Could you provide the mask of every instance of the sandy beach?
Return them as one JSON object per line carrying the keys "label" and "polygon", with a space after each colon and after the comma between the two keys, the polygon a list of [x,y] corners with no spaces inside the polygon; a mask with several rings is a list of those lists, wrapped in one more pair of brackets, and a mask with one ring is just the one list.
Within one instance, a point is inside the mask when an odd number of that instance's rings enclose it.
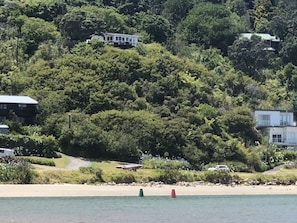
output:
{"label": "sandy beach", "polygon": [[257,186],[249,186],[239,185],[235,186],[217,185],[180,186],[172,185],[143,186],[137,185],[134,186],[130,185],[79,185],[67,184],[41,185],[36,184],[32,185],[0,185],[0,197],[52,197],[75,196],[138,196],[141,188],[145,196],[170,196],[173,189],[177,196],[206,195],[244,195],[279,194],[297,194],[297,186],[293,185],[287,186],[267,186],[263,185]]}

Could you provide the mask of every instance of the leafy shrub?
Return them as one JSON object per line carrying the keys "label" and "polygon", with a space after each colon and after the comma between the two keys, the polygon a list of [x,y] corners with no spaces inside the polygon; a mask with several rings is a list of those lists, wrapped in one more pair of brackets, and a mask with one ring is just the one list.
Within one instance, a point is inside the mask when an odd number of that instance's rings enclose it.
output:
{"label": "leafy shrub", "polygon": [[112,176],[111,178],[111,182],[112,181],[118,184],[119,183],[132,183],[136,181],[134,176],[130,173],[129,174],[125,173],[120,173],[122,174]]}
{"label": "leafy shrub", "polygon": [[201,180],[200,177],[192,172],[176,170],[164,169],[166,170],[160,170],[159,176],[157,180],[158,181],[160,181],[166,184],[174,184],[178,182],[191,182],[199,180]]}
{"label": "leafy shrub", "polygon": [[238,172],[251,172],[251,171],[247,165],[241,162],[227,162],[227,164],[231,171]]}
{"label": "leafy shrub", "polygon": [[0,181],[2,182],[20,184],[27,184],[32,182],[33,176],[34,174],[29,164],[26,162],[22,160],[12,157],[4,157],[6,158],[1,158],[0,169]]}
{"label": "leafy shrub", "polygon": [[267,164],[261,159],[261,156],[259,152],[258,153],[255,151],[253,151],[249,153],[247,157],[247,164],[251,170],[258,172],[262,172],[268,169],[269,168]]}
{"label": "leafy shrub", "polygon": [[148,168],[153,169],[176,169],[174,170],[183,169],[188,169],[190,168],[190,164],[187,161],[183,160],[174,160],[157,157],[145,157],[143,160],[143,165]]}
{"label": "leafy shrub", "polygon": [[12,175],[12,181],[13,183],[22,184],[27,184],[31,183],[34,174],[30,166],[31,165],[26,164],[22,165],[16,166],[15,170]]}
{"label": "leafy shrub", "polygon": [[204,173],[205,181],[209,182],[214,183],[228,184],[231,183],[232,179],[232,177],[229,172],[225,171],[207,171]]}
{"label": "leafy shrub", "polygon": [[283,160],[285,161],[289,161],[296,160],[297,158],[297,151],[293,150],[289,150],[289,149],[287,150],[282,150],[282,152],[281,152],[283,156]]}
{"label": "leafy shrub", "polygon": [[103,172],[100,168],[88,167],[81,167],[79,168],[80,172],[81,172],[85,174],[94,174],[95,176],[95,180],[98,181],[102,182],[104,181],[102,177]]}
{"label": "leafy shrub", "polygon": [[179,171],[175,170],[171,170],[167,169],[168,170],[162,170],[159,177],[159,181],[164,182],[166,184],[173,184],[179,182],[177,181],[181,181],[180,179],[181,177]]}

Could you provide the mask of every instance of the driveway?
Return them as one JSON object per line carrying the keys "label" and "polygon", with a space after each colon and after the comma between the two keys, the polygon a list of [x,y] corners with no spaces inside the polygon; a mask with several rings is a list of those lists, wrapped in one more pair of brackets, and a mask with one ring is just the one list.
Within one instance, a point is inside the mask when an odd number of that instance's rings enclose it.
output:
{"label": "driveway", "polygon": [[74,157],[63,154],[62,156],[66,157],[68,159],[68,163],[66,167],[62,168],[59,168],[51,166],[40,165],[36,164],[31,164],[35,167],[40,169],[49,170],[77,170],[81,167],[87,167],[91,166],[91,161],[86,160],[83,158],[78,157]]}
{"label": "driveway", "polygon": [[272,169],[269,170],[264,172],[263,173],[268,175],[276,173],[278,171],[284,167],[284,165],[279,165],[281,166],[277,166]]}

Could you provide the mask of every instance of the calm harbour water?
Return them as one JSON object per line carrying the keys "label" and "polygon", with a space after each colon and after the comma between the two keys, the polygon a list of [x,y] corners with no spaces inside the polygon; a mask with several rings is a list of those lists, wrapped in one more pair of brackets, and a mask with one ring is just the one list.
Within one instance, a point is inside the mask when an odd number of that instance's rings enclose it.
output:
{"label": "calm harbour water", "polygon": [[174,199],[165,196],[147,197],[71,197],[45,198],[0,198],[0,223],[7,223],[96,223],[100,222],[117,223],[172,223],[195,223],[199,222],[204,223],[281,223],[292,223],[297,222],[297,195],[268,195],[246,196],[178,196]]}

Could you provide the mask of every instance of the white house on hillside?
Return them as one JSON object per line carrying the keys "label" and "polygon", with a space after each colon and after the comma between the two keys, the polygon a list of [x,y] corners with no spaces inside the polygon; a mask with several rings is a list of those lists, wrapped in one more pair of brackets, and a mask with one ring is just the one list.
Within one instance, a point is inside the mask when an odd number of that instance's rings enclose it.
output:
{"label": "white house on hillside", "polygon": [[98,39],[107,43],[111,45],[123,48],[129,48],[134,47],[137,45],[138,41],[138,36],[136,35],[125,34],[117,33],[104,33],[101,35],[94,35],[96,34],[91,35],[91,38],[85,41],[88,43],[94,39]]}
{"label": "white house on hillside", "polygon": [[254,113],[256,120],[256,128],[262,131],[263,135],[268,136],[269,138],[269,143],[277,145],[277,146],[294,148],[297,149],[297,128],[296,123],[294,120],[293,111],[275,110],[255,110]]}
{"label": "white house on hillside", "polygon": [[263,33],[242,33],[239,35],[239,39],[241,39],[245,38],[250,40],[253,37],[251,36],[256,36],[260,37],[263,42],[267,44],[267,47],[263,49],[269,51],[276,51],[278,48],[280,43],[280,39],[278,37],[270,35],[271,34]]}
{"label": "white house on hillside", "polygon": [[137,45],[138,41],[138,37],[137,35],[133,35],[117,33],[104,33],[103,36],[103,40],[106,42],[115,46],[126,47],[134,47]]}

